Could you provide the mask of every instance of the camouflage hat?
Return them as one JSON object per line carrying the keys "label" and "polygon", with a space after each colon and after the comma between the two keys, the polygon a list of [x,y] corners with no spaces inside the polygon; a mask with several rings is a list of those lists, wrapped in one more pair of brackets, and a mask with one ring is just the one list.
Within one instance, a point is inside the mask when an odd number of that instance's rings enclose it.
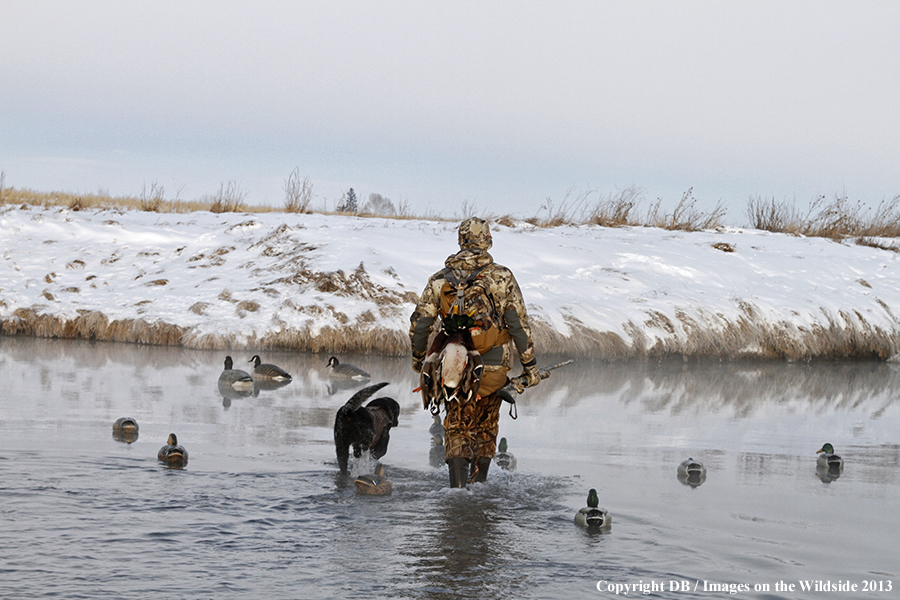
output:
{"label": "camouflage hat", "polygon": [[487,251],[492,245],[492,240],[489,228],[488,222],[478,217],[470,217],[462,222],[459,227],[458,241],[461,249],[475,248]]}

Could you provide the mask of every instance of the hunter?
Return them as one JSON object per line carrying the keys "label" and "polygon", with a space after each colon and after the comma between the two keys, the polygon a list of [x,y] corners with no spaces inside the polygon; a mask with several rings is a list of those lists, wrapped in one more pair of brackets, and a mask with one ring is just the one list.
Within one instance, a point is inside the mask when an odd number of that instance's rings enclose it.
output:
{"label": "hunter", "polygon": [[458,231],[460,251],[446,258],[445,268],[431,276],[411,317],[410,337],[413,370],[421,372],[432,331],[437,320],[448,315],[449,302],[464,289],[466,314],[474,315],[475,325],[472,330],[475,348],[482,356],[484,371],[476,397],[471,401],[445,404],[445,449],[451,487],[465,487],[467,482],[485,481],[492,458],[495,454],[502,400],[496,392],[507,384],[513,346],[523,367],[521,378],[528,387],[537,385],[541,379],[538,369],[523,296],[511,270],[494,262],[488,251],[493,244],[488,224],[484,219],[473,217],[462,221]]}

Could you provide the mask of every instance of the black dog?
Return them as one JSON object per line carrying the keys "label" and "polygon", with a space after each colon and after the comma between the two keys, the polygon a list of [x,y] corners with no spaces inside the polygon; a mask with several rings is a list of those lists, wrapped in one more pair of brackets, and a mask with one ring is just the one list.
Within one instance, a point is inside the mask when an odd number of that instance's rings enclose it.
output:
{"label": "black dog", "polygon": [[369,451],[372,457],[377,460],[386,454],[388,448],[390,428],[398,425],[400,406],[394,399],[386,397],[377,398],[368,403],[365,408],[361,407],[362,403],[377,391],[389,384],[384,382],[359,390],[337,413],[334,426],[334,440],[339,467],[342,474],[348,474],[349,448],[352,444],[354,457],[359,458],[364,450]]}

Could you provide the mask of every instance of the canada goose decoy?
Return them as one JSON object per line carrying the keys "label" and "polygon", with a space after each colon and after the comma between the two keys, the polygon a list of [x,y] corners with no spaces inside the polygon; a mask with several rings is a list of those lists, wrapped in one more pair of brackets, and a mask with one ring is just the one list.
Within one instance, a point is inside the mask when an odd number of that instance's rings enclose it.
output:
{"label": "canada goose decoy", "polygon": [[825,470],[838,475],[843,472],[843,459],[834,453],[834,449],[831,443],[825,443],[817,452],[817,469],[821,470]]}
{"label": "canada goose decoy", "polygon": [[516,459],[514,455],[508,452],[508,446],[506,438],[502,437],[498,446],[498,452],[494,455],[494,460],[500,468],[509,471],[514,471],[516,468]]}
{"label": "canada goose decoy", "polygon": [[354,482],[358,493],[364,495],[390,495],[392,492],[392,484],[385,477],[385,472],[384,467],[381,463],[377,463],[373,473],[359,476]]}
{"label": "canada goose decoy", "polygon": [[677,476],[680,482],[693,487],[697,487],[705,481],[707,472],[705,466],[699,461],[689,458],[680,463],[677,469]]}
{"label": "canada goose decoy", "polygon": [[599,500],[596,489],[591,488],[587,498],[587,506],[579,510],[575,515],[574,522],[578,525],[592,530],[603,529],[607,528],[611,526],[611,518],[607,510],[598,508],[599,504]]}
{"label": "canada goose decoy", "polygon": [[139,431],[139,427],[137,422],[134,418],[128,417],[121,417],[114,422],[113,427],[113,438],[130,444],[138,439]]}
{"label": "canada goose decoy", "polygon": [[178,444],[177,438],[174,433],[170,433],[168,437],[167,442],[158,452],[158,460],[165,463],[170,466],[182,466],[188,463],[188,454],[185,448]]}
{"label": "canada goose decoy", "polygon": [[254,355],[249,362],[253,363],[254,367],[252,376],[257,379],[264,379],[278,381],[288,381],[292,380],[292,376],[281,368],[273,364],[263,363],[258,355]]}
{"label": "canada goose decoy", "polygon": [[233,368],[233,361],[231,356],[226,356],[224,363],[224,370],[220,375],[218,381],[219,385],[228,385],[237,390],[252,390],[253,379],[248,372]]}
{"label": "canada goose decoy", "polygon": [[327,367],[332,369],[329,376],[334,378],[360,380],[365,380],[371,378],[370,374],[360,368],[350,364],[341,364],[335,355],[328,360]]}

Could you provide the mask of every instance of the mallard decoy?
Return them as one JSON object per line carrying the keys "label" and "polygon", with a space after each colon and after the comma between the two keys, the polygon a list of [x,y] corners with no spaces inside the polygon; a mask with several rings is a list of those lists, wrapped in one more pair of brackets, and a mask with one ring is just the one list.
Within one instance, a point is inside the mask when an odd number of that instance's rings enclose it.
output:
{"label": "mallard decoy", "polygon": [[677,469],[677,478],[683,483],[692,487],[696,487],[702,484],[706,478],[706,467],[699,461],[689,458],[680,463]]}
{"label": "mallard decoy", "polygon": [[834,453],[834,449],[831,443],[825,443],[817,452],[817,469],[827,470],[827,471],[838,474],[842,473],[843,467],[843,459]]}
{"label": "mallard decoy", "polygon": [[385,477],[385,472],[384,467],[381,463],[377,463],[373,473],[359,476],[354,482],[358,493],[364,495],[390,495],[392,492],[392,484]]}
{"label": "mallard decoy", "polygon": [[158,460],[172,466],[182,466],[188,463],[188,454],[185,448],[178,444],[177,438],[174,433],[170,433],[167,440],[167,444],[160,448],[158,452]]}
{"label": "mallard decoy", "polygon": [[292,380],[292,376],[283,369],[273,364],[267,363],[262,363],[259,355],[254,355],[249,362],[253,363],[254,367],[252,377],[258,379],[263,379],[283,382]]}
{"label": "mallard decoy", "polygon": [[611,518],[607,510],[598,508],[599,504],[599,500],[596,489],[591,488],[587,498],[587,506],[579,510],[575,515],[574,522],[578,525],[590,529],[604,529],[611,526]]}
{"label": "mallard decoy", "polygon": [[327,368],[331,368],[330,377],[341,379],[366,380],[371,378],[370,374],[362,369],[351,364],[341,364],[337,357],[333,356],[328,359]]}
{"label": "mallard decoy", "polygon": [[126,442],[130,444],[138,439],[139,433],[139,427],[137,422],[134,418],[128,417],[121,417],[114,422],[113,427],[113,438],[117,440]]}
{"label": "mallard decoy", "polygon": [[500,468],[509,471],[514,471],[516,468],[516,459],[514,455],[508,452],[508,446],[506,438],[502,437],[498,446],[498,452],[494,455],[494,460]]}
{"label": "mallard decoy", "polygon": [[227,385],[237,390],[252,390],[253,379],[248,372],[233,368],[233,361],[231,356],[226,356],[224,363],[224,370],[220,375],[218,381],[219,385]]}

